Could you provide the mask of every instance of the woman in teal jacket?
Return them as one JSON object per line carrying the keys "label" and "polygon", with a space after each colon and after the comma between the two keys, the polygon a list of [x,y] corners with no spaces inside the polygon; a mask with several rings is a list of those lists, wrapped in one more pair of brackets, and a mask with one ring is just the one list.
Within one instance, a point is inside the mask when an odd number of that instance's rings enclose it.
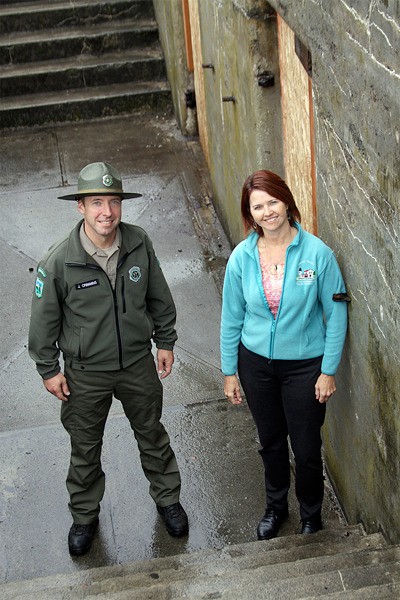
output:
{"label": "woman in teal jacket", "polygon": [[296,494],[299,502],[302,525],[301,533],[314,533],[322,528],[321,512],[324,488],[320,430],[324,421],[326,402],[335,391],[335,375],[341,358],[347,327],[347,296],[342,276],[333,252],[321,240],[301,228],[299,211],[289,188],[279,176],[263,169],[246,178],[242,191],[241,210],[246,232],[252,231],[234,250],[228,262],[224,283],[221,325],[221,348],[222,370],[225,376],[224,392],[229,401],[235,404],[241,404],[240,380],[258,431],[265,472],[266,511],[257,528],[258,539],[269,539],[276,536],[282,523],[288,515],[287,497],[290,484],[290,468],[288,442],[289,436],[296,463]]}

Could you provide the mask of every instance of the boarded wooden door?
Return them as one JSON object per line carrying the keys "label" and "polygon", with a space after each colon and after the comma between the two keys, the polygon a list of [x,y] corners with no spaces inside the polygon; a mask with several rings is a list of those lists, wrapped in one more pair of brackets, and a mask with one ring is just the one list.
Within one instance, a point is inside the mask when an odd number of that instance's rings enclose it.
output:
{"label": "boarded wooden door", "polygon": [[202,55],[201,35],[200,24],[199,7],[198,0],[183,0],[184,14],[190,21],[190,31],[192,48],[194,75],[194,82],[196,97],[197,114],[199,134],[200,141],[207,164],[210,168],[209,146],[208,142],[207,123],[206,104],[204,86],[204,74],[202,66],[203,62]]}
{"label": "boarded wooden door", "polygon": [[312,97],[312,70],[311,57],[307,50],[282,18],[278,15],[278,29],[281,93],[283,127],[284,159],[286,180],[293,194],[302,217],[302,224],[304,228],[312,233],[317,234],[315,161],[314,154],[314,127]]}

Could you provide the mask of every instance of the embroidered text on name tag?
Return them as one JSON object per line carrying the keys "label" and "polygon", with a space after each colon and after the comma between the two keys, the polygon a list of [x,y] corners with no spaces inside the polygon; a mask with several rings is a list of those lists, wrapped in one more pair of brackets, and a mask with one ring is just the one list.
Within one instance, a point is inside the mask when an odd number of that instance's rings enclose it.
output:
{"label": "embroidered text on name tag", "polygon": [[96,279],[88,281],[79,283],[78,282],[75,286],[76,289],[79,290],[90,288],[94,286],[95,286],[99,285],[99,281],[100,280]]}

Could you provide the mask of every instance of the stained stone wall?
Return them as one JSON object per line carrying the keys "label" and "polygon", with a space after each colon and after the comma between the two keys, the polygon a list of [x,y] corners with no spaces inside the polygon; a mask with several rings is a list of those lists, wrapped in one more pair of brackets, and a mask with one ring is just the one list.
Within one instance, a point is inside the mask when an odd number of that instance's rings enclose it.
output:
{"label": "stained stone wall", "polygon": [[[242,238],[239,207],[241,185],[248,173],[265,166],[283,175],[281,112],[275,10],[311,51],[313,67],[312,81],[315,129],[318,235],[336,251],[352,300],[349,310],[349,329],[345,352],[337,378],[338,391],[329,403],[324,438],[327,469],[349,522],[363,522],[368,531],[382,530],[390,540],[400,542],[400,346],[399,341],[400,301],[399,203],[400,191],[400,5],[398,0],[249,0],[200,0],[198,4],[203,60],[215,67],[204,72],[204,83],[210,157],[209,162],[217,209],[233,245]],[[266,72],[274,74],[273,87],[260,87],[259,76]],[[233,96],[236,102],[222,102],[225,96]]]}

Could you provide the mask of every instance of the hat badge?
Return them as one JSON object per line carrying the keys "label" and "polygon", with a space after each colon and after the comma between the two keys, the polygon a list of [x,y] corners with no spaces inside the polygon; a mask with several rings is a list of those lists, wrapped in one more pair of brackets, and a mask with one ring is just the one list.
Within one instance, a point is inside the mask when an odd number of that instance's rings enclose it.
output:
{"label": "hat badge", "polygon": [[111,175],[109,174],[105,174],[102,179],[103,183],[106,187],[109,187],[113,185],[113,179]]}

